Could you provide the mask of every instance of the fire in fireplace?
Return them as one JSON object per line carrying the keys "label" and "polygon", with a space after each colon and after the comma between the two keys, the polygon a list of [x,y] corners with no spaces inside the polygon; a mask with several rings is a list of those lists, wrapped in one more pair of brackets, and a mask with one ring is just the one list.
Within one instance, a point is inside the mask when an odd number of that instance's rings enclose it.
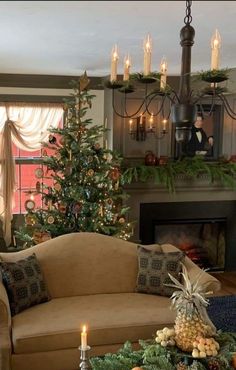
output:
{"label": "fire in fireplace", "polygon": [[178,220],[170,221],[166,224],[162,223],[155,224],[155,243],[162,244],[172,244],[181,250],[184,251],[187,256],[201,268],[207,268],[210,270],[223,270],[225,266],[225,219],[221,220],[216,220],[212,221],[206,220],[188,220],[184,221]]}
{"label": "fire in fireplace", "polygon": [[225,201],[194,201],[178,202],[140,203],[140,244],[167,243],[172,243],[185,251],[192,260],[202,266],[215,270],[236,271],[236,200]]}

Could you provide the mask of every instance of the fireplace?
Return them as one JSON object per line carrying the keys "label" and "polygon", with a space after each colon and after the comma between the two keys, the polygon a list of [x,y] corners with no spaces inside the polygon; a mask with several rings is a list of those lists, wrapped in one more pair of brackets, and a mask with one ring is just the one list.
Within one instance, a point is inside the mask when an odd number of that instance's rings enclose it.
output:
{"label": "fireplace", "polygon": [[142,244],[162,243],[169,243],[174,245],[185,252],[196,264],[203,268],[208,268],[211,270],[227,271],[236,270],[236,201],[212,201],[208,202],[179,202],[157,203],[144,203],[140,204],[140,240]]}

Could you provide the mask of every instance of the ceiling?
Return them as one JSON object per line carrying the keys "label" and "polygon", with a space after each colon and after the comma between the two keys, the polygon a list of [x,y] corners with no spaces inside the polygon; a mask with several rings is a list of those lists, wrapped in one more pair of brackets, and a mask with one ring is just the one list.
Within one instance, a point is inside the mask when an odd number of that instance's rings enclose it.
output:
{"label": "ceiling", "polygon": [[[167,57],[169,68],[168,73],[174,75],[180,73],[181,48],[179,44],[179,33],[185,14],[185,1],[0,1],[0,73],[16,73],[66,75],[80,75],[85,69],[90,76],[103,76],[109,74],[110,66],[110,55],[113,44],[117,43],[120,51],[119,72],[121,74],[124,55],[129,52],[132,59],[132,70],[137,72],[142,70],[143,56],[142,45],[144,36],[149,32],[153,40],[153,55],[152,62],[153,70],[158,70],[160,61],[163,55]],[[192,55],[192,71],[198,71],[210,68],[210,41],[213,31],[217,28],[221,34],[222,40],[221,67],[236,67],[236,1],[193,1],[192,9],[193,25],[196,31],[195,42]]]}

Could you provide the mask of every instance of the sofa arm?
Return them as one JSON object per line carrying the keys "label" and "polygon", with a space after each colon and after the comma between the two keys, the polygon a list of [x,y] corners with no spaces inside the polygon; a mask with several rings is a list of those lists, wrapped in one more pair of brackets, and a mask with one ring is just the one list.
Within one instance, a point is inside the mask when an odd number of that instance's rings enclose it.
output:
{"label": "sofa arm", "polygon": [[0,370],[10,370],[11,368],[10,362],[12,349],[11,342],[10,331],[11,333],[11,316],[9,303],[6,291],[1,281],[0,282]]}
{"label": "sofa arm", "polygon": [[221,289],[221,283],[214,277],[208,273],[199,268],[191,259],[186,256],[185,257],[184,264],[187,269],[189,275],[190,281],[194,281],[201,271],[202,273],[199,281],[203,286],[206,282],[210,284],[207,286],[207,291],[211,291],[213,294]]}

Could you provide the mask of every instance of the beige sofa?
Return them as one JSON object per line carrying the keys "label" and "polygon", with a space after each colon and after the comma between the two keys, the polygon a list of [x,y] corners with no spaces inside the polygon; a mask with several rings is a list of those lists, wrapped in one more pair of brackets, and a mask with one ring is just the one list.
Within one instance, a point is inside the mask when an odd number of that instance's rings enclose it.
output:
{"label": "beige sofa", "polygon": [[[80,344],[80,331],[83,323],[88,323],[88,342],[92,349],[92,354],[96,355],[117,350],[127,339],[136,344],[139,339],[151,338],[157,329],[173,324],[175,314],[169,309],[170,303],[169,298],[159,296],[135,293],[135,289],[138,266],[136,244],[111,237],[93,233],[74,233],[56,238],[38,245],[30,249],[14,253],[0,253],[0,258],[5,261],[16,261],[35,252],[39,259],[52,300],[48,302],[30,308],[11,318],[8,299],[4,286],[0,282],[0,370],[72,370],[79,368],[79,353],[77,348]],[[199,268],[186,258],[185,263],[192,279],[199,272]],[[220,283],[205,272],[202,281],[211,280],[211,289],[215,291],[220,288]],[[176,250],[172,245],[165,245],[163,250],[168,251]]]}

